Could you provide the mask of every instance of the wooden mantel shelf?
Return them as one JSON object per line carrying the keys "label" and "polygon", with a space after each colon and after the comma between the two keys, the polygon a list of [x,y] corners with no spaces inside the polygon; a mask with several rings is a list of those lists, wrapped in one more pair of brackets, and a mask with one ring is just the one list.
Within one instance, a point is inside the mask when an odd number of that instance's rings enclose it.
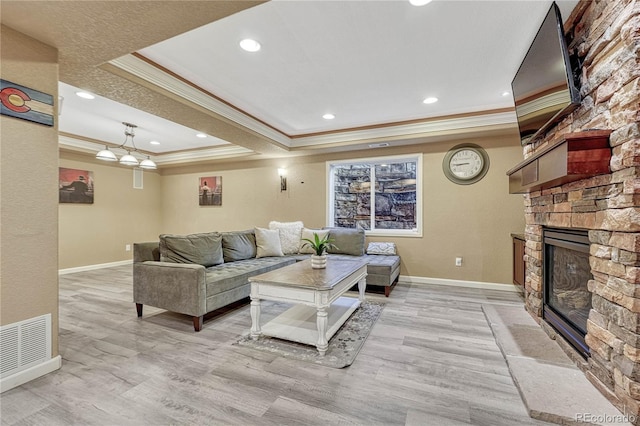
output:
{"label": "wooden mantel shelf", "polygon": [[529,158],[507,172],[509,179],[509,190],[510,194],[523,193],[554,187],[570,182],[610,172],[611,149],[609,143],[609,136],[612,130],[591,130],[564,135],[563,139]]}

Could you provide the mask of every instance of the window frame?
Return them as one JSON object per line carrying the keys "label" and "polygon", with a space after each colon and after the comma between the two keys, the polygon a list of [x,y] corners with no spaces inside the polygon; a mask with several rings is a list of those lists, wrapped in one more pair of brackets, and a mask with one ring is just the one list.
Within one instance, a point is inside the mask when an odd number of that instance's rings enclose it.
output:
{"label": "window frame", "polygon": [[411,162],[416,161],[416,210],[415,214],[416,224],[416,228],[400,230],[398,229],[375,229],[375,180],[371,180],[371,225],[373,229],[369,230],[365,230],[365,235],[370,236],[409,237],[423,237],[422,210],[422,193],[423,189],[422,172],[422,163],[423,157],[422,153],[413,153],[411,154],[358,158],[345,160],[329,161],[326,162],[327,189],[326,194],[326,222],[328,227],[335,227],[334,217],[335,201],[334,185],[335,181],[333,171],[335,166],[351,164],[368,164],[372,165],[372,179],[375,179],[375,165],[387,163]]}

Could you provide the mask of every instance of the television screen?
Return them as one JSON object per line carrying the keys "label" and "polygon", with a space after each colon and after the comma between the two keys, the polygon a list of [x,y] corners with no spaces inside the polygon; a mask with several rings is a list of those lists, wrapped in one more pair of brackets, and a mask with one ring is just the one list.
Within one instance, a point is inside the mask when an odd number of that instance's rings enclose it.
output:
{"label": "television screen", "polygon": [[548,129],[580,104],[579,86],[573,73],[564,34],[562,20],[559,9],[554,1],[538,31],[512,82],[512,91],[514,98],[517,118],[522,144],[531,143],[543,136]]}

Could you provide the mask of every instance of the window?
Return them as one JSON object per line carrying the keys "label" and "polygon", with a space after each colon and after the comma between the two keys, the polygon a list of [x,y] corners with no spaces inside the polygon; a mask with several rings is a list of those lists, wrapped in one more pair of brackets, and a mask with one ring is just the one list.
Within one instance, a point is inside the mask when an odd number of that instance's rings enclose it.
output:
{"label": "window", "polygon": [[364,159],[327,163],[329,181],[328,186],[328,210],[329,226],[348,228],[362,228],[370,235],[421,236],[421,154],[404,156]]}

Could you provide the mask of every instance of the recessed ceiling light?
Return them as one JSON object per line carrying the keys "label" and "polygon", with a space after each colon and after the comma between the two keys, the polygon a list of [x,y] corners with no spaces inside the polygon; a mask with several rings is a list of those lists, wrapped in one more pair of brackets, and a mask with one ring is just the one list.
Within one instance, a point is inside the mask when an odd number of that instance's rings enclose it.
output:
{"label": "recessed ceiling light", "polygon": [[510,92],[508,91],[504,91],[503,93],[502,91],[502,96],[505,97],[510,95]]}
{"label": "recessed ceiling light", "polygon": [[438,98],[434,97],[428,97],[424,99],[423,103],[427,104],[431,104],[437,102],[438,100]]}
{"label": "recessed ceiling light", "polygon": [[160,143],[161,142],[157,141],[153,140],[155,141],[150,141],[150,144],[153,145],[160,145]]}
{"label": "recessed ceiling light", "polygon": [[76,92],[76,94],[77,96],[82,98],[92,100],[90,99],[95,99],[95,96],[92,94],[87,92],[81,91]]}
{"label": "recessed ceiling light", "polygon": [[255,40],[251,39],[245,39],[241,41],[240,42],[240,47],[244,50],[250,52],[255,52],[259,51],[261,47],[260,43]]}
{"label": "recessed ceiling light", "polygon": [[423,6],[431,2],[433,0],[409,0],[410,4],[411,4],[414,6]]}
{"label": "recessed ceiling light", "polygon": [[207,136],[206,134],[202,133],[198,133],[197,132],[196,137],[201,138],[206,138]]}
{"label": "recessed ceiling light", "polygon": [[335,118],[335,115],[330,113],[326,113],[328,114],[324,114],[322,117],[327,120],[331,120]]}

